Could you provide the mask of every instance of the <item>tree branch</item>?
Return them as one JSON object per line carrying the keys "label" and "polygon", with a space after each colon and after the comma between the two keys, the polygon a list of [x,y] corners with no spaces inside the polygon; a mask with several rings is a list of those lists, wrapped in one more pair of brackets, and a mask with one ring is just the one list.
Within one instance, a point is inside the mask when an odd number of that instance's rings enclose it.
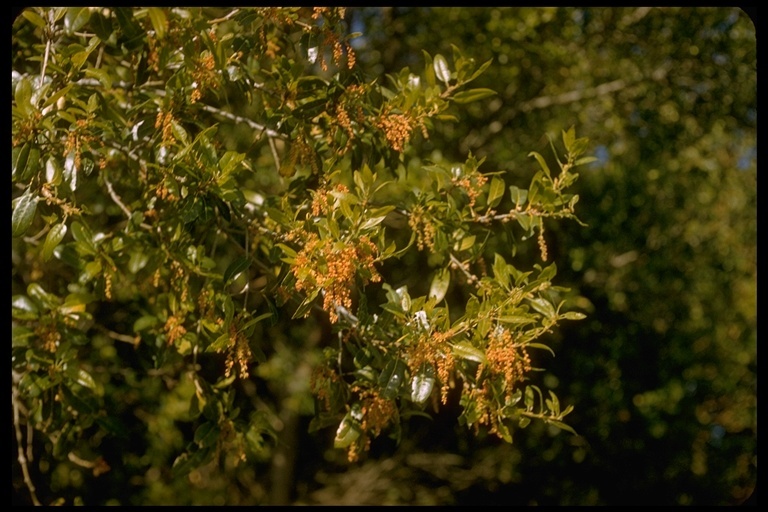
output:
{"label": "tree branch", "polygon": [[[30,493],[31,499],[34,505],[38,506],[42,505],[36,495],[36,490],[28,470],[27,460],[23,446],[23,440],[20,425],[19,404],[18,390],[14,382],[12,390],[13,419],[14,427],[17,443],[18,456],[17,457],[22,469],[23,479]],[[28,437],[28,442],[31,440]]]}

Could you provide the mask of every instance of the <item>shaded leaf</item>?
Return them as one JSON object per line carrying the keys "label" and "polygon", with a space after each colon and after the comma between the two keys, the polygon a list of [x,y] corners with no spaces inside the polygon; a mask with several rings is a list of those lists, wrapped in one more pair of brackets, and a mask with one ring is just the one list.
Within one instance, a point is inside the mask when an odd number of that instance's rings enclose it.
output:
{"label": "shaded leaf", "polygon": [[464,104],[484,99],[497,94],[495,90],[484,88],[473,89],[459,92],[452,96],[453,101],[459,104]]}
{"label": "shaded leaf", "polygon": [[20,198],[12,214],[12,237],[19,237],[25,234],[33,222],[39,197],[33,193],[30,186]]}

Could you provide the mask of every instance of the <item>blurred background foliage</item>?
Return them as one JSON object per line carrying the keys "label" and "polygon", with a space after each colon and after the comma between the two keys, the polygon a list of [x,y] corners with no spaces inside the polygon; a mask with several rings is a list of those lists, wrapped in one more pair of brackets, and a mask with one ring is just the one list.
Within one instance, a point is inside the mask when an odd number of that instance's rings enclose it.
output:
{"label": "blurred background foliage", "polygon": [[[333,431],[308,432],[313,407],[307,386],[310,369],[320,356],[312,348],[328,333],[313,323],[298,323],[289,329],[263,327],[275,350],[250,380],[238,384],[256,408],[278,410],[280,438],[260,460],[238,465],[226,458],[179,478],[152,468],[170,465],[183,446],[185,407],[194,391],[191,381],[174,383],[174,393],[164,393],[163,380],[135,372],[142,362],[115,369],[131,391],[110,406],[130,429],[123,438],[93,441],[105,458],[119,462],[99,478],[71,463],[38,469],[49,483],[40,495],[63,496],[66,502],[132,504],[293,504],[714,505],[739,504],[749,497],[756,484],[756,152],[756,30],[748,15],[736,8],[348,8],[349,31],[364,34],[352,41],[360,70],[368,78],[398,73],[405,65],[419,73],[424,65],[423,51],[451,56],[453,44],[478,65],[492,58],[491,66],[472,85],[497,90],[497,97],[462,106],[457,122],[438,124],[427,139],[415,137],[413,153],[433,161],[463,161],[469,151],[486,160],[482,172],[506,171],[507,185],[522,185],[532,172],[531,149],[549,155],[547,138],[574,124],[599,160],[584,169],[573,191],[581,196],[577,211],[586,228],[571,222],[546,224],[550,258],[558,264],[557,284],[573,288],[572,304],[588,312],[588,319],[560,328],[550,341],[558,357],[547,359],[541,379],[564,403],[576,406],[568,421],[580,435],[573,436],[534,422],[509,445],[484,435],[476,437],[456,425],[459,408],[443,410],[430,421],[416,416],[406,423],[401,444],[382,437],[373,443],[370,456],[358,464],[347,463],[345,454],[331,449]],[[141,359],[143,354],[95,335],[94,349],[109,357]],[[27,499],[18,468],[14,463],[14,489],[20,503]],[[246,135],[232,131],[233,146],[246,146]]]}

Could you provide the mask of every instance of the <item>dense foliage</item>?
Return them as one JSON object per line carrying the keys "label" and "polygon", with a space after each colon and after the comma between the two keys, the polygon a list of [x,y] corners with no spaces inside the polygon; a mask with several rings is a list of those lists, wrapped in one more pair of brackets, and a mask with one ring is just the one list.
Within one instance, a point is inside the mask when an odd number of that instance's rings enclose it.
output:
{"label": "dense foliage", "polygon": [[567,289],[551,284],[558,270],[549,253],[549,228],[575,217],[577,166],[589,163],[588,142],[565,123],[548,144],[535,143],[515,165],[497,159],[491,167],[471,150],[450,158],[425,148],[446,125],[461,126],[465,109],[495,97],[494,88],[473,86],[494,61],[463,55],[460,44],[436,53],[425,45],[417,64],[379,76],[359,64],[342,8],[173,9],[169,8],[29,8],[15,21],[13,38],[12,203],[12,298],[14,486],[18,494],[42,503],[276,503],[290,501],[299,416],[314,415],[307,429],[352,462],[363,459],[382,432],[400,441],[407,426],[444,408],[459,407],[458,422],[483,438],[490,433],[508,443],[532,421],[571,431],[562,419],[571,412],[533,371],[551,361],[549,335],[562,320],[583,319]]}

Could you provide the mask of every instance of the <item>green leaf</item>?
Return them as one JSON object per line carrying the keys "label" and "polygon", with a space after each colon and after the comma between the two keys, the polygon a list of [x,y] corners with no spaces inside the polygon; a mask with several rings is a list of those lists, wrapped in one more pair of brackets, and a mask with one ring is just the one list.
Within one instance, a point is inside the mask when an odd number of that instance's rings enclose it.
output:
{"label": "green leaf", "polygon": [[571,152],[572,150],[573,144],[575,140],[575,127],[571,126],[567,131],[565,130],[562,131],[562,139],[567,152]]}
{"label": "green leaf", "polygon": [[54,294],[47,292],[39,283],[30,283],[27,288],[27,293],[29,297],[49,309],[54,309],[62,303],[61,298]]}
{"label": "green leaf", "polygon": [[113,32],[113,27],[111,19],[106,18],[99,10],[96,10],[91,13],[89,26],[101,40],[106,41],[110,38]]}
{"label": "green leaf", "polygon": [[492,208],[498,205],[502,198],[504,194],[505,189],[505,185],[504,180],[498,177],[494,176],[491,181],[487,202],[489,207]]}
{"label": "green leaf", "polygon": [[33,330],[23,326],[16,325],[12,327],[12,347],[24,347],[28,346],[29,338],[36,336]]}
{"label": "green leaf", "polygon": [[41,28],[45,28],[47,24],[43,18],[31,9],[26,9],[20,14],[29,21],[35,25]]}
{"label": "green leaf", "polygon": [[144,315],[136,320],[133,325],[133,331],[137,333],[143,330],[148,329],[158,324],[159,320],[156,316],[150,315]]}
{"label": "green leaf", "polygon": [[112,78],[108,71],[100,69],[89,67],[84,70],[85,75],[91,78],[94,78],[100,81],[104,88],[108,90],[112,88]]}
{"label": "green leaf", "polygon": [[586,156],[588,157],[583,157],[579,159],[578,159],[574,162],[574,166],[578,166],[590,163],[598,160],[598,158],[593,156]]}
{"label": "green leaf", "polygon": [[436,85],[435,78],[435,71],[433,65],[433,61],[431,56],[429,53],[422,49],[423,54],[425,62],[424,76],[428,87],[432,88]]}
{"label": "green leaf", "polygon": [[511,194],[511,198],[514,204],[519,208],[523,206],[526,203],[528,195],[528,191],[517,187],[513,185],[509,187]]}
{"label": "green leaf", "polygon": [[379,376],[378,383],[383,390],[381,394],[382,397],[390,400],[396,398],[404,380],[404,376],[406,368],[406,364],[401,359],[391,359],[384,368]]}
{"label": "green leaf", "polygon": [[149,7],[148,10],[148,14],[153,27],[156,33],[157,39],[161,40],[165,36],[167,25],[167,20],[164,12],[162,9],[155,7]]}
{"label": "green leaf", "polygon": [[33,193],[30,186],[20,198],[12,214],[12,237],[19,237],[24,235],[31,225],[34,219],[37,204],[39,197]]}
{"label": "green leaf", "polygon": [[234,278],[242,272],[246,271],[250,265],[250,258],[243,257],[239,257],[230,264],[225,271],[223,275],[223,281],[226,285]]}
{"label": "green leaf", "polygon": [[547,423],[556,427],[562,430],[564,430],[574,435],[578,435],[576,431],[573,428],[566,424],[560,421],[556,420],[546,420]]}
{"label": "green leaf", "polygon": [[359,407],[356,403],[352,410],[347,413],[339,424],[334,440],[334,448],[346,448],[361,436],[362,431],[360,425],[360,421],[362,418],[362,414],[359,410]]}
{"label": "green leaf", "polygon": [[464,82],[467,83],[471,81],[472,81],[482,74],[491,64],[493,60],[494,59],[490,59],[484,63]]}
{"label": "green leaf", "polygon": [[503,315],[498,317],[498,321],[505,323],[513,324],[517,325],[521,325],[535,322],[535,318],[532,318],[528,316],[518,315]]}
{"label": "green leaf", "polygon": [[411,399],[414,403],[423,404],[430,396],[434,386],[435,380],[435,372],[434,367],[430,364],[424,363],[419,370],[419,371],[413,378],[411,382]]}
{"label": "green leaf", "polygon": [[130,273],[135,274],[139,271],[146,266],[150,259],[150,254],[145,250],[136,249],[131,251],[129,260],[128,265],[128,269]]}
{"label": "green leaf", "polygon": [[64,18],[64,23],[65,31],[70,35],[84,26],[89,20],[90,16],[90,12],[88,8],[68,8]]}
{"label": "green leaf", "polygon": [[549,281],[555,276],[557,272],[557,268],[554,262],[553,263],[544,268],[539,275],[538,279],[544,281]]}
{"label": "green leaf", "polygon": [[551,172],[545,160],[542,155],[537,152],[531,152],[527,155],[530,157],[533,156],[537,161],[547,177],[551,177]]}
{"label": "green leaf", "polygon": [[48,261],[51,257],[55,248],[57,247],[67,233],[67,226],[63,222],[53,225],[47,234],[41,252],[43,261]]}
{"label": "green leaf", "polygon": [[32,114],[34,110],[31,101],[33,90],[32,84],[28,78],[24,77],[17,82],[14,94],[14,98],[17,108],[27,117]]}
{"label": "green leaf", "polygon": [[460,243],[458,249],[459,252],[464,251],[471,249],[474,245],[476,240],[476,235],[470,235],[463,238]]}
{"label": "green leaf", "polygon": [[485,355],[483,351],[473,346],[469,342],[463,341],[452,345],[452,348],[454,356],[483,364],[487,362]]}
{"label": "green leaf", "polygon": [[451,278],[451,271],[447,268],[443,268],[436,272],[432,280],[429,293],[429,297],[435,298],[435,302],[439,302],[442,301],[449,287]]}
{"label": "green leaf", "polygon": [[387,216],[386,213],[385,215],[381,215],[369,218],[361,225],[360,230],[365,231],[369,230],[377,226],[383,222]]}
{"label": "green leaf", "polygon": [[556,314],[555,310],[553,306],[550,302],[543,298],[537,297],[528,299],[528,300],[535,310],[542,314],[547,318],[554,318]]}
{"label": "green leaf", "polygon": [[194,434],[194,442],[198,444],[202,448],[214,446],[218,440],[221,431],[218,424],[209,421],[202,424],[197,428]]}
{"label": "green leaf", "polygon": [[465,104],[487,98],[498,94],[494,90],[486,88],[478,88],[456,93],[451,99],[458,104]]}
{"label": "green leaf", "polygon": [[40,149],[35,146],[31,146],[30,150],[26,165],[22,172],[20,177],[22,181],[26,182],[31,178],[36,175],[40,167]]}
{"label": "green leaf", "polygon": [[561,318],[569,320],[581,320],[587,317],[586,316],[586,315],[580,312],[571,311],[564,313],[561,317]]}
{"label": "green leaf", "polygon": [[81,368],[77,368],[73,366],[67,367],[67,375],[80,385],[94,391],[98,395],[100,395],[99,391],[103,391],[90,374]]}
{"label": "green leaf", "polygon": [[14,148],[12,168],[12,176],[21,179],[27,166],[27,162],[29,157],[31,147],[30,143],[26,143],[17,150]]}
{"label": "green leaf", "polygon": [[446,59],[440,54],[436,54],[433,59],[433,66],[436,77],[447,85],[448,85],[451,79],[451,73],[448,67]]}
{"label": "green leaf", "polygon": [[543,349],[544,350],[548,351],[553,357],[556,355],[552,348],[544,344],[538,343],[528,343],[527,346],[531,348]]}

